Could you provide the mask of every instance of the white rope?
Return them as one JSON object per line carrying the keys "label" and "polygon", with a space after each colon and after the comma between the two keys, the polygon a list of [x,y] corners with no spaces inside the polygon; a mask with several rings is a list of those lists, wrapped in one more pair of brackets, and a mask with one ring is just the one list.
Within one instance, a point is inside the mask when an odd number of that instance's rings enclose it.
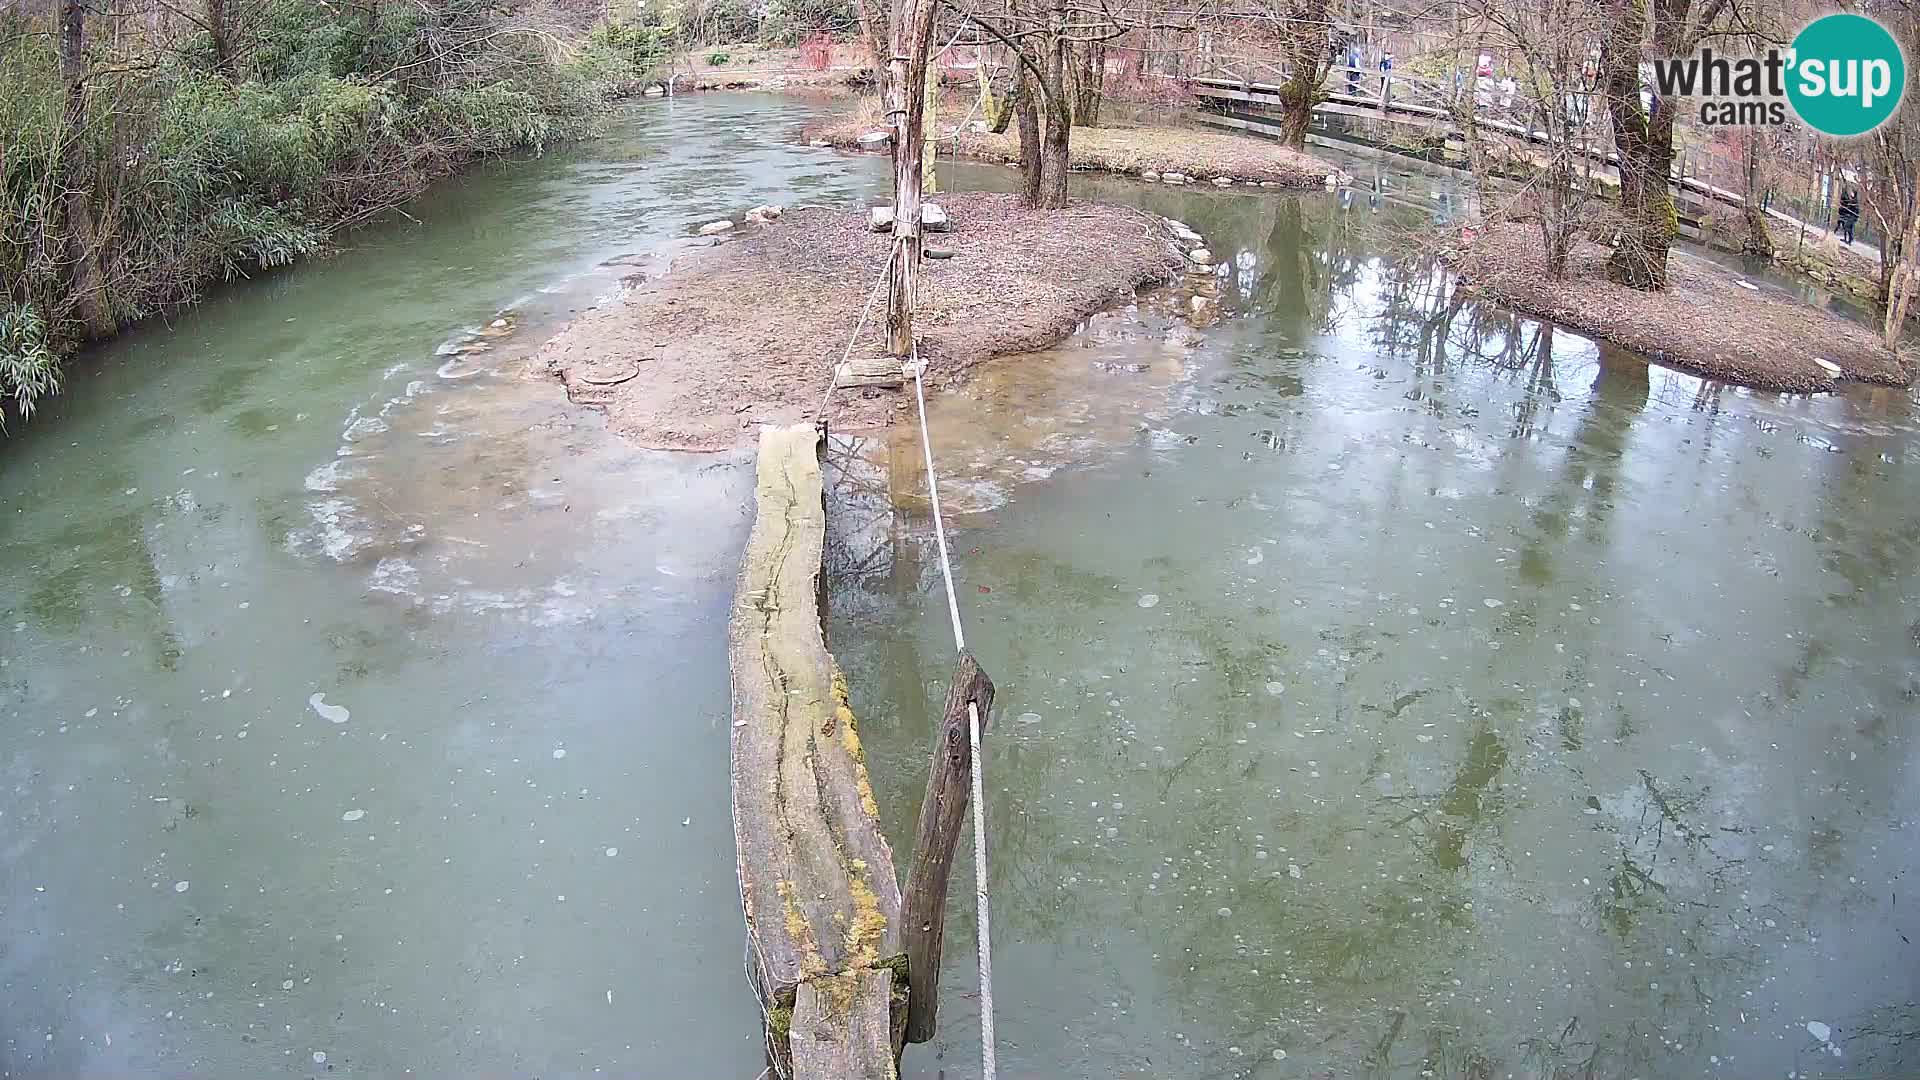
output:
{"label": "white rope", "polygon": [[816,414],[816,420],[824,417],[826,408],[837,388],[840,369],[850,361],[851,354],[867,321],[874,303],[882,288],[889,281],[891,269],[897,254],[898,245],[892,245],[887,259],[862,309],[860,318],[850,338],[841,362],[834,367],[829,387]]}
{"label": "white rope", "polygon": [[980,990],[980,1017],[983,1080],[996,1080],[997,1064],[992,987],[990,917],[987,878],[987,862],[981,746],[981,723],[976,703],[968,701],[972,761],[973,822],[976,887],[978,975]]}
{"label": "white rope", "polygon": [[[972,810],[975,874],[982,1072],[984,1080],[996,1080],[997,1066],[992,986],[990,920],[981,738],[981,722],[976,701],[968,701],[971,752]],[[926,417],[922,370],[915,341],[911,354],[917,405],[930,500],[945,591],[957,650],[965,650],[964,634],[957,603]]]}
{"label": "white rope", "polygon": [[947,600],[957,650],[965,650],[964,635],[951,573],[949,553],[943,523],[934,464],[927,427],[921,365],[917,353],[917,340],[912,351],[917,406],[929,489],[930,501]]}

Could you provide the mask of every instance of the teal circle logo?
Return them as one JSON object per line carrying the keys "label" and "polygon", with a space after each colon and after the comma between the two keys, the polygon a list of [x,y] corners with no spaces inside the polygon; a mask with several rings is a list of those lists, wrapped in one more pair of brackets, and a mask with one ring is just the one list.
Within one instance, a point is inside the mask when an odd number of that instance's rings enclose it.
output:
{"label": "teal circle logo", "polygon": [[1827,136],[1844,137],[1868,134],[1888,119],[1899,105],[1907,82],[1906,62],[1898,42],[1878,21],[1865,16],[1847,13],[1826,15],[1808,24],[1795,38],[1786,89],[1791,106],[1805,123]]}

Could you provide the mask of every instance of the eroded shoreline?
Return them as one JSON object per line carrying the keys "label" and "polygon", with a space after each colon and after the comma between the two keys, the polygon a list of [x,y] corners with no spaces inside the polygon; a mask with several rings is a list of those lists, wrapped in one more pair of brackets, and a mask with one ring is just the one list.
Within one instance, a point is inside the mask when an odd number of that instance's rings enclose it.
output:
{"label": "eroded shoreline", "polygon": [[[642,445],[659,449],[720,451],[740,445],[759,424],[815,420],[850,338],[855,359],[883,354],[884,313],[879,302],[854,336],[890,248],[887,234],[870,232],[865,212],[809,207],[736,230],[715,246],[684,255],[661,277],[637,282],[619,301],[578,317],[540,351],[540,360],[563,382],[572,401],[606,408],[614,430]],[[940,196],[953,228],[936,239],[953,257],[922,263],[917,310],[918,341],[930,381],[954,383],[983,360],[1045,348],[1066,337],[1089,316],[1134,300],[1140,289],[1171,281],[1187,262],[1176,226],[1156,216],[1124,206],[1075,202],[1064,210],[1027,210],[1010,194],[963,193]],[[847,427],[882,427],[905,402],[896,392],[844,389],[833,404],[836,423]]]}

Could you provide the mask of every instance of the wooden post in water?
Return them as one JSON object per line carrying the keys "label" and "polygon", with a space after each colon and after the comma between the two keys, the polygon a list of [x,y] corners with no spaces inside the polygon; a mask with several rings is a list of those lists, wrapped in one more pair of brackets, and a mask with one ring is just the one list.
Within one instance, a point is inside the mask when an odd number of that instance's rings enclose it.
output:
{"label": "wooden post in water", "polygon": [[915,844],[902,903],[902,943],[906,953],[909,988],[906,1042],[926,1042],[934,1037],[938,1004],[938,986],[946,901],[953,858],[967,814],[973,766],[968,704],[975,705],[984,731],[994,695],[994,686],[970,652],[962,652],[947,696],[939,736],[930,765],[927,789],[920,808]]}

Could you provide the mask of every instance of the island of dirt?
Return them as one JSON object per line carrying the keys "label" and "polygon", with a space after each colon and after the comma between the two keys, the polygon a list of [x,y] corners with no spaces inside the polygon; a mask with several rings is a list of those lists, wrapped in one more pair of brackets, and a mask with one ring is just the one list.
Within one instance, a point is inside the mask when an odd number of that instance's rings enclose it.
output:
{"label": "island of dirt", "polygon": [[[1337,167],[1269,140],[1181,127],[1110,126],[1073,129],[1069,145],[1069,165],[1075,169],[1174,178],[1174,182],[1211,183],[1223,178],[1238,184],[1298,190],[1320,189],[1345,177]],[[1020,160],[1019,136],[1011,130],[1002,134],[955,127],[968,113],[968,103],[941,103],[937,151],[942,155],[1010,165]],[[856,107],[805,129],[804,139],[848,150],[871,149],[860,144],[861,135],[886,129],[878,104],[866,99]]]}
{"label": "island of dirt", "polygon": [[1470,291],[1482,297],[1643,354],[1660,363],[1712,379],[1769,391],[1804,393],[1832,390],[1841,378],[1902,387],[1913,380],[1915,359],[1888,348],[1874,331],[1807,303],[1741,285],[1738,273],[1678,251],[1670,255],[1668,289],[1648,293],[1606,280],[1607,247],[1582,240],[1570,254],[1565,278],[1549,278],[1537,227],[1510,221],[1486,229],[1448,253]]}
{"label": "island of dirt", "polygon": [[[885,294],[876,288],[890,251],[890,236],[870,231],[866,212],[809,207],[789,211],[774,222],[741,226],[715,246],[683,255],[664,276],[636,282],[613,304],[584,313],[543,348],[539,360],[563,381],[572,401],[606,408],[614,430],[640,444],[659,449],[722,450],[746,443],[760,424],[815,420],[866,305],[872,306],[850,354],[856,360],[884,355]],[[937,198],[951,221],[951,232],[931,235],[929,245],[952,251],[952,258],[922,261],[914,327],[929,381],[954,382],[982,360],[1044,348],[1066,337],[1086,317],[1132,300],[1142,287],[1171,280],[1185,261],[1174,231],[1165,220],[1125,207],[1076,202],[1063,210],[1027,210],[1012,195],[954,193]],[[868,428],[884,425],[910,399],[893,390],[841,388],[829,410],[837,427]]]}

